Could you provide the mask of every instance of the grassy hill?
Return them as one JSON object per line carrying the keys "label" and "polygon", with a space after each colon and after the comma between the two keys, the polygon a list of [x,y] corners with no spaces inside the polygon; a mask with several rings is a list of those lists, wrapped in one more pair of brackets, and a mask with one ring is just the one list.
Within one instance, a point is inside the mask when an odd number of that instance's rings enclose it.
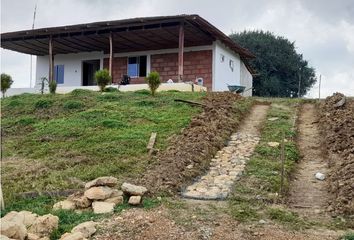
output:
{"label": "grassy hill", "polygon": [[40,95],[26,94],[10,97],[2,100],[2,128],[3,162],[1,171],[3,183],[3,189],[6,200],[12,199],[16,193],[35,190],[39,191],[75,188],[74,177],[84,181],[106,175],[111,175],[121,179],[136,176],[144,170],[150,160],[146,148],[151,132],[158,132],[156,148],[163,149],[167,146],[169,136],[180,132],[182,128],[188,125],[192,117],[201,110],[186,104],[173,102],[175,98],[194,100],[198,100],[204,95],[200,93],[191,93],[171,92],[159,93],[157,97],[151,97],[147,91],[140,91],[132,93],[125,93],[115,92],[102,94],[90,91],[76,90],[70,94],[60,95]]}

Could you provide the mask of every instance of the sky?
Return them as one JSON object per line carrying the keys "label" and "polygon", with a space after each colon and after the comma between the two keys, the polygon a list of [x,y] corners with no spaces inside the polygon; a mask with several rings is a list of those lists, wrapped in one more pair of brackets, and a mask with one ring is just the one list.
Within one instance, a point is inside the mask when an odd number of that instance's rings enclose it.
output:
{"label": "sky", "polygon": [[[304,59],[308,60],[309,64],[316,69],[316,74],[322,78],[321,89],[321,97],[328,96],[337,91],[354,97],[354,0],[343,0],[339,1],[325,0],[216,0],[80,0],[1,0],[1,32],[6,32],[29,29],[32,25],[34,7],[37,1],[37,12],[35,24],[35,28],[84,23],[97,21],[114,20],[138,17],[184,14],[198,14],[207,20],[226,34],[247,30],[261,30],[270,31],[277,35],[285,37],[295,44],[297,52],[303,54]],[[1,49],[1,71],[10,74],[14,80],[13,87],[30,87],[30,56],[7,50]],[[318,97],[318,82],[309,92],[307,97]],[[33,80],[35,69],[35,59],[33,60]]]}

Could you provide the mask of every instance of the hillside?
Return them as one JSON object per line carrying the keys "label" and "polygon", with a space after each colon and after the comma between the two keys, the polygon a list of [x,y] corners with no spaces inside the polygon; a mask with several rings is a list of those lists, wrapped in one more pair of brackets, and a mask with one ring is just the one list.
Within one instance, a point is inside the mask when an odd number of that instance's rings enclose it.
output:
{"label": "hillside", "polygon": [[188,125],[192,117],[199,112],[199,108],[192,107],[187,104],[174,102],[175,98],[194,100],[198,100],[204,95],[200,93],[187,93],[173,92],[159,93],[158,97],[151,97],[147,91],[143,91],[132,93],[106,93],[102,94],[89,91],[77,90],[69,94],[59,95],[38,95],[26,94],[7,98],[2,101],[3,159],[2,176],[5,198],[10,199],[18,192],[68,189],[77,187],[77,179],[84,181],[106,175],[111,175],[120,179],[132,177],[142,172],[147,165],[149,160],[146,148],[151,132],[158,132],[156,148],[163,150],[166,146],[168,137],[179,132]]}

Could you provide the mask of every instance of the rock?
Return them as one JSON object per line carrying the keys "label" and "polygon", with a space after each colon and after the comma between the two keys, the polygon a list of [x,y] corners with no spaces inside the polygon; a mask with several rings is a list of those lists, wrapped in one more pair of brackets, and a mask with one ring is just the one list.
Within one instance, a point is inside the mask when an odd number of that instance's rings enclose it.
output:
{"label": "rock", "polygon": [[123,197],[124,196],[120,196],[116,197],[111,197],[105,200],[104,202],[113,203],[117,204],[115,205],[119,204],[122,204],[124,200]]}
{"label": "rock", "polygon": [[95,186],[103,186],[114,187],[116,186],[118,182],[117,178],[109,176],[110,177],[100,177],[93,180],[85,184],[85,189],[88,189]]}
{"label": "rock", "polygon": [[74,232],[76,233],[66,233],[61,236],[60,240],[87,240],[83,234],[84,233],[78,232]]}
{"label": "rock", "polygon": [[193,164],[191,164],[186,167],[188,169],[192,169],[194,167]]}
{"label": "rock", "polygon": [[92,221],[88,221],[80,224],[73,228],[71,232],[73,233],[78,232],[82,233],[85,238],[88,238],[92,236],[96,231],[96,223]]}
{"label": "rock", "polygon": [[32,225],[29,229],[29,232],[37,235],[40,237],[45,237],[50,235],[54,230],[58,228],[59,219],[58,217],[51,214],[47,214],[47,215],[40,216],[36,218],[36,219]]}
{"label": "rock", "polygon": [[68,200],[65,200],[58,202],[53,205],[53,210],[57,210],[61,209],[66,210],[74,210],[75,208],[75,203],[72,201]]}
{"label": "rock", "polygon": [[82,196],[73,197],[71,201],[74,203],[76,208],[86,208],[90,206],[91,206],[92,201],[85,196],[82,195]]}
{"label": "rock", "polygon": [[8,237],[4,235],[0,235],[0,240],[10,240],[10,238],[8,238]]}
{"label": "rock", "polygon": [[20,213],[16,211],[12,211],[8,213],[2,218],[1,217],[2,222],[3,220],[19,223],[24,224],[24,215],[20,214],[18,214]]}
{"label": "rock", "polygon": [[100,187],[93,187],[85,191],[84,196],[88,198],[88,199],[95,200],[104,200],[110,197],[112,193],[113,192],[111,188],[103,186],[98,186]]}
{"label": "rock", "polygon": [[92,206],[94,213],[98,214],[107,213],[113,213],[114,209],[114,206],[117,204],[113,203],[100,201],[94,201],[92,204]]}
{"label": "rock", "polygon": [[277,147],[281,144],[278,142],[268,142],[268,146],[273,147]]}
{"label": "rock", "polygon": [[140,204],[141,202],[141,196],[131,196],[129,199],[128,203],[131,205],[135,206]]}
{"label": "rock", "polygon": [[1,221],[1,223],[0,234],[5,236],[9,238],[23,240],[27,237],[27,230],[24,224],[17,218],[13,219],[13,221],[11,221],[7,219],[2,218]]}
{"label": "rock", "polygon": [[315,178],[321,181],[323,181],[325,179],[325,175],[322,173],[318,172],[315,174]]}
{"label": "rock", "polygon": [[270,121],[275,121],[279,119],[278,117],[272,117],[267,119]]}
{"label": "rock", "polygon": [[111,197],[116,197],[123,196],[123,191],[118,190],[116,189],[111,190],[113,191],[110,197],[113,198]]}
{"label": "rock", "polygon": [[23,223],[26,227],[30,227],[34,222],[38,216],[38,215],[29,211],[20,211],[19,214],[22,215],[23,215]]}
{"label": "rock", "polygon": [[134,185],[129,183],[123,183],[121,187],[122,191],[127,194],[130,195],[136,196],[140,196],[144,195],[147,191],[146,187]]}
{"label": "rock", "polygon": [[258,223],[262,224],[266,224],[266,221],[262,219],[258,221],[260,222]]}
{"label": "rock", "polygon": [[31,233],[28,233],[27,240],[41,240],[41,238],[35,234]]}

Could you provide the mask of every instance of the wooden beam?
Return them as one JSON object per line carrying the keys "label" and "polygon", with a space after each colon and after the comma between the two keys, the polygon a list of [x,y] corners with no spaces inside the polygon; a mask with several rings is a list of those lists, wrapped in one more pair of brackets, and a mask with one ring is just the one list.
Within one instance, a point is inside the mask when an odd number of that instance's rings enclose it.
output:
{"label": "wooden beam", "polygon": [[50,36],[49,41],[49,82],[50,82],[54,80],[54,63],[53,59],[54,61],[53,52],[53,43],[52,36]]}
{"label": "wooden beam", "polygon": [[183,21],[180,25],[179,32],[179,43],[178,60],[178,82],[182,82],[183,78],[183,66],[184,62],[183,58],[184,50],[184,24]]}
{"label": "wooden beam", "polygon": [[113,68],[113,36],[111,32],[109,36],[110,49],[109,52],[110,50],[109,57],[109,73],[112,78],[112,82],[113,80],[113,74],[112,76],[113,71],[112,66]]}

